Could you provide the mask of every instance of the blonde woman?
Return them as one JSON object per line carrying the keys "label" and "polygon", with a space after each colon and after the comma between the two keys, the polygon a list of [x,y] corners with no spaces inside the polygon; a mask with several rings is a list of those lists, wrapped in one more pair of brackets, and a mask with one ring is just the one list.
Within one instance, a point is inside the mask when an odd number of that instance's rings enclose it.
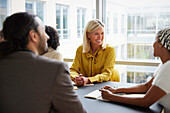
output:
{"label": "blonde woman", "polygon": [[114,68],[115,62],[115,51],[114,47],[111,46],[103,43],[104,39],[104,25],[101,21],[97,20],[92,20],[88,22],[84,31],[83,40],[83,44],[78,47],[77,49],[75,58],[72,65],[70,69],[70,75],[72,80],[79,86],[83,86],[83,85],[95,82],[100,82],[107,81],[112,80],[110,81],[115,81],[119,82],[119,72]]}

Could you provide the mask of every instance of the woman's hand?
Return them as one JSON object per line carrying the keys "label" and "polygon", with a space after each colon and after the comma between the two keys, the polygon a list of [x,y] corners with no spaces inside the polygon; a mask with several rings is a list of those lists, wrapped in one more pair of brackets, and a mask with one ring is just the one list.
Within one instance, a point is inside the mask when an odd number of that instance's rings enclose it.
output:
{"label": "woman's hand", "polygon": [[82,86],[87,84],[90,83],[90,79],[89,81],[88,77],[84,77],[81,73],[80,75],[75,77],[75,82],[77,86]]}
{"label": "woman's hand", "polygon": [[113,93],[106,89],[102,89],[98,90],[101,91],[102,98],[107,100],[111,100],[113,95]]}
{"label": "woman's hand", "polygon": [[90,82],[89,78],[87,77],[83,77],[84,81],[84,85],[91,83]]}
{"label": "woman's hand", "polygon": [[116,93],[116,89],[109,86],[105,86],[100,89],[103,89],[108,90],[113,93]]}
{"label": "woman's hand", "polygon": [[80,76],[76,76],[75,79],[75,84],[78,86],[83,86],[84,84],[84,78],[83,80],[82,75],[78,75]]}

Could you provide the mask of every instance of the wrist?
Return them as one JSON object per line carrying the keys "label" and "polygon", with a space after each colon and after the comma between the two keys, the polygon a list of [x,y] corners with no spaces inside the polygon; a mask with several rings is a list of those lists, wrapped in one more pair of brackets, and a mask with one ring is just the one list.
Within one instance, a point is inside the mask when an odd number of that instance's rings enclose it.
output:
{"label": "wrist", "polygon": [[119,93],[118,89],[116,87],[115,89],[115,93]]}
{"label": "wrist", "polygon": [[89,84],[90,82],[89,78],[88,77],[84,77],[84,84]]}
{"label": "wrist", "polygon": [[90,79],[88,77],[87,80],[88,78],[88,83],[91,83]]}

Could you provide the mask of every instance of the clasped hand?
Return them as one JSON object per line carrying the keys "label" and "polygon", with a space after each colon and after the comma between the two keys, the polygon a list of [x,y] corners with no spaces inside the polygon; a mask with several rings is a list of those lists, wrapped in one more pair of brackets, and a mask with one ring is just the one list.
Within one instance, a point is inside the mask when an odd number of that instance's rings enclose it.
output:
{"label": "clasped hand", "polygon": [[87,77],[84,77],[81,73],[80,75],[75,77],[75,84],[78,86],[82,86],[87,84],[91,82],[90,81]]}

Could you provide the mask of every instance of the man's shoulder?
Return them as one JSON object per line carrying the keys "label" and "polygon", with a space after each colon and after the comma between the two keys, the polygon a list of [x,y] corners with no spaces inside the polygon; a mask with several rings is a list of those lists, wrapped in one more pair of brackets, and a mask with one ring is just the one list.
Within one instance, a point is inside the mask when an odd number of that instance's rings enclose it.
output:
{"label": "man's shoulder", "polygon": [[18,54],[18,57],[20,57],[20,59],[23,58],[28,61],[31,62],[36,65],[45,66],[51,66],[49,65],[53,66],[56,65],[54,66],[58,65],[57,66],[65,65],[63,66],[67,65],[63,62],[55,59],[51,59],[43,56],[37,55],[31,52],[21,52],[16,54]]}
{"label": "man's shoulder", "polygon": [[49,58],[42,56],[35,56],[35,60],[33,60],[37,63],[36,64],[39,68],[47,70],[52,73],[53,72],[63,70],[69,71],[68,65],[64,62],[54,59]]}
{"label": "man's shoulder", "polygon": [[37,60],[37,62],[43,63],[47,65],[58,65],[63,66],[61,65],[65,66],[67,64],[63,62],[58,60],[49,58],[42,56],[38,56],[40,55],[36,56],[35,60]]}

